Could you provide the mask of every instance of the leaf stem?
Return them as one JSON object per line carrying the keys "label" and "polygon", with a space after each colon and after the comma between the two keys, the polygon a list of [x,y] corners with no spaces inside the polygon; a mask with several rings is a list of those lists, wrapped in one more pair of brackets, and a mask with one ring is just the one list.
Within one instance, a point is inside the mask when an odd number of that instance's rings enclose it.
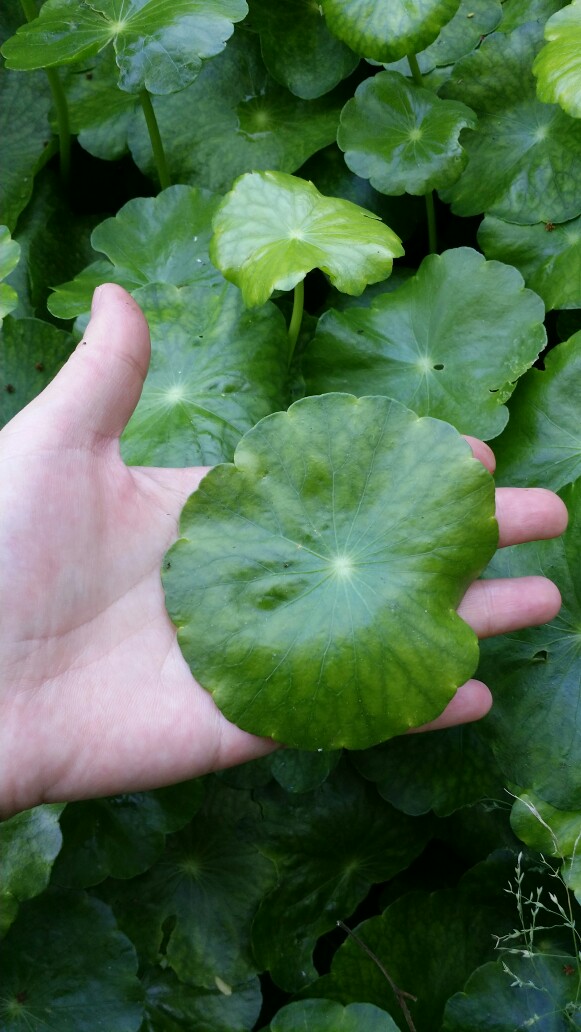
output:
{"label": "leaf stem", "polygon": [[375,963],[388,982],[403,1013],[403,1015],[410,1032],[416,1032],[415,1026],[408,1007],[407,1008],[406,998],[416,1002],[417,997],[399,988],[393,980],[382,963],[374,952],[361,940],[359,936],[348,927],[342,920],[338,920],[337,925],[341,927]]}
{"label": "leaf stem", "polygon": [[[438,253],[436,219],[435,212],[434,195],[433,191],[429,191],[425,196],[425,201],[427,220],[429,248],[429,253]],[[411,73],[414,81],[418,86],[423,87],[424,82],[417,58],[415,54],[409,53],[407,57]]]}
{"label": "leaf stem", "polygon": [[427,219],[428,231],[429,253],[432,254],[438,253],[437,233],[435,209],[434,196],[434,191],[429,191],[425,196],[425,200]]}
{"label": "leaf stem", "polygon": [[[60,155],[60,172],[64,185],[68,188],[70,180],[71,139],[67,100],[57,68],[47,68],[45,70],[48,80],[57,119]],[[39,15],[34,0],[21,0],[21,5],[25,16],[28,22],[34,21]]]}
{"label": "leaf stem", "polygon": [[289,350],[289,366],[290,366],[299,334],[302,320],[304,305],[304,280],[302,280],[294,287],[294,296],[292,314],[288,330]]}
{"label": "leaf stem", "polygon": [[424,83],[423,78],[416,55],[410,52],[407,56],[412,76],[418,86],[423,87]]}
{"label": "leaf stem", "polygon": [[145,88],[139,95],[146,122],[148,132],[150,139],[156,168],[161,189],[163,190],[171,185],[171,181],[165,153],[157,120],[149,92]]}

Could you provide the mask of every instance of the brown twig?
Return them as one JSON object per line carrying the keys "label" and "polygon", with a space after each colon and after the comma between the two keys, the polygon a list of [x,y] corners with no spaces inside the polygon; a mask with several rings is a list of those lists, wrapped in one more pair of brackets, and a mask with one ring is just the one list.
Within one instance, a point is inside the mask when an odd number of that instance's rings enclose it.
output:
{"label": "brown twig", "polygon": [[418,998],[410,993],[400,989],[393,980],[384,966],[375,953],[342,921],[338,920],[337,925],[341,927],[359,946],[373,961],[387,980],[402,1011],[410,1032],[416,1032],[415,1026],[407,1005],[406,999],[416,1002]]}

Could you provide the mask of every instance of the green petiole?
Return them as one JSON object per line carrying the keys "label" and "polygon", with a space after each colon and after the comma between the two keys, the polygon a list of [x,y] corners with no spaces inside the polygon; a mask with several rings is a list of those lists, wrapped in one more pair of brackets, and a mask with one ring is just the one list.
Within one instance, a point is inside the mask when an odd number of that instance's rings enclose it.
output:
{"label": "green petiole", "polygon": [[302,280],[294,287],[294,296],[292,314],[288,330],[289,348],[289,366],[291,364],[302,321],[304,305],[304,280]]}
{"label": "green petiole", "polygon": [[[434,195],[433,191],[429,191],[425,196],[429,246],[429,253],[438,253],[436,219],[435,212]],[[410,70],[414,81],[418,86],[423,87],[424,83],[422,74],[420,70],[416,55],[412,53],[407,55]]]}
{"label": "green petiole", "polygon": [[146,122],[148,132],[151,142],[154,160],[161,189],[163,190],[171,185],[171,181],[165,153],[157,120],[149,92],[144,89],[139,95]]}
{"label": "green petiole", "polygon": [[[60,168],[62,180],[67,188],[70,181],[70,169],[71,139],[67,100],[58,72],[56,68],[45,69],[48,80],[57,119],[60,155]],[[28,22],[34,21],[39,15],[33,0],[21,0],[21,5],[25,16]]]}

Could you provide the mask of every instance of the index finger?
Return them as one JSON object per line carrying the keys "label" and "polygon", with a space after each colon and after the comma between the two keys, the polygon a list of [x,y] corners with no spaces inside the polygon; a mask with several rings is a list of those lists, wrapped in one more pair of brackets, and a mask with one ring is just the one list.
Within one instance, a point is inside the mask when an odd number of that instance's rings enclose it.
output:
{"label": "index finger", "polygon": [[[499,548],[530,541],[553,538],[563,533],[567,527],[568,513],[565,505],[559,497],[551,491],[543,488],[496,488],[496,515],[499,527]],[[493,474],[496,464],[493,450],[482,441],[474,437],[466,436],[474,455]]]}

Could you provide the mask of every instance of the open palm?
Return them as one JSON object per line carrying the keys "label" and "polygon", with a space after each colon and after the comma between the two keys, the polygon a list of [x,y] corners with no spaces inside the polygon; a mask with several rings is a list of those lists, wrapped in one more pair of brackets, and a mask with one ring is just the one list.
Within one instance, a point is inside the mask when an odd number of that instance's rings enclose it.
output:
{"label": "open palm", "polygon": [[[138,401],[150,358],[147,325],[137,305],[121,288],[108,284],[96,292],[92,319],[83,341],[48,388],[0,432],[0,809],[5,814],[49,800],[65,800],[156,787],[265,755],[275,744],[240,731],[223,717],[208,694],[194,680],[177,644],[176,632],[166,612],[160,577],[162,556],[177,537],[180,510],[206,470],[127,468],[120,457],[118,439]],[[474,583],[459,611],[481,637],[552,619],[560,606],[559,593],[550,581],[539,577]],[[555,495],[545,491],[508,489],[497,492],[501,544],[560,534],[566,523],[566,509]],[[490,707],[490,693],[477,681],[465,685],[431,728],[478,718]],[[491,469],[494,457],[486,445],[472,441],[475,454]]]}

